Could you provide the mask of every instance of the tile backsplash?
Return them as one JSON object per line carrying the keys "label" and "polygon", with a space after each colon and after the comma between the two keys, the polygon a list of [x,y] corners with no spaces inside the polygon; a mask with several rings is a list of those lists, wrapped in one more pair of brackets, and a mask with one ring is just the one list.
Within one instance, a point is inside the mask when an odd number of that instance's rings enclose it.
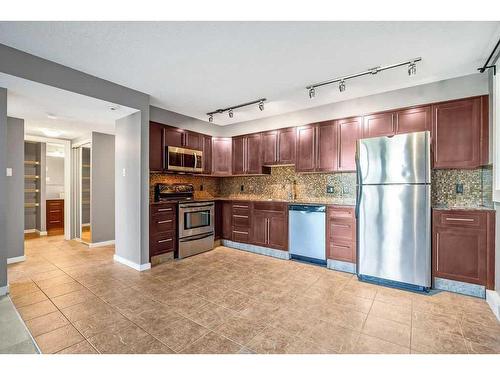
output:
{"label": "tile backsplash", "polygon": [[[154,184],[159,182],[168,183],[189,183],[194,185],[196,198],[210,198],[221,197],[238,199],[287,199],[294,188],[297,200],[328,200],[336,201],[340,200],[354,203],[356,191],[356,173],[314,173],[308,174],[296,173],[293,167],[273,167],[270,174],[257,176],[211,177],[151,173],[150,178],[150,195],[152,200]],[[492,207],[492,166],[468,170],[432,170],[432,206],[481,206]],[[456,194],[456,183],[463,184],[463,194]],[[333,187],[333,193],[327,193],[327,186]]]}

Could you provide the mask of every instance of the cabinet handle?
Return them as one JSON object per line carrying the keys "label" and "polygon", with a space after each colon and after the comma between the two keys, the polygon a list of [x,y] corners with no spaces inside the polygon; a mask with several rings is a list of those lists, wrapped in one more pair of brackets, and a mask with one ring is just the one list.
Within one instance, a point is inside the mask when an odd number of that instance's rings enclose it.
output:
{"label": "cabinet handle", "polygon": [[60,212],[60,210],[50,210],[49,212],[51,213],[56,212]]}
{"label": "cabinet handle", "polygon": [[439,271],[439,233],[437,233],[436,240],[436,271]]}
{"label": "cabinet handle", "polygon": [[248,205],[233,205],[234,208],[248,208]]}
{"label": "cabinet handle", "polygon": [[248,217],[247,215],[234,215],[233,213],[233,217],[245,218],[249,218]]}
{"label": "cabinet handle", "polygon": [[267,239],[266,243],[269,244],[270,240],[269,238],[270,236],[270,219],[268,218],[266,219],[267,231]]}
{"label": "cabinet handle", "polygon": [[172,238],[168,238],[170,239],[159,240],[156,242],[161,243],[172,241]]}
{"label": "cabinet handle", "polygon": [[240,231],[233,230],[233,233],[243,234],[248,235],[248,232]]}
{"label": "cabinet handle", "polygon": [[336,223],[334,221],[333,225],[335,226],[344,227],[350,227],[352,226],[348,224],[344,224]]}
{"label": "cabinet handle", "polygon": [[172,208],[159,208],[158,210],[159,212],[172,211]]}
{"label": "cabinet handle", "polygon": [[446,221],[455,221],[470,222],[474,222],[474,219],[466,218],[448,218],[447,216]]}
{"label": "cabinet handle", "polygon": [[173,221],[171,220],[162,220],[164,221],[159,221],[156,223],[160,224],[169,223]]}
{"label": "cabinet handle", "polygon": [[333,244],[334,247],[338,247],[348,249],[351,247],[349,246],[343,245]]}

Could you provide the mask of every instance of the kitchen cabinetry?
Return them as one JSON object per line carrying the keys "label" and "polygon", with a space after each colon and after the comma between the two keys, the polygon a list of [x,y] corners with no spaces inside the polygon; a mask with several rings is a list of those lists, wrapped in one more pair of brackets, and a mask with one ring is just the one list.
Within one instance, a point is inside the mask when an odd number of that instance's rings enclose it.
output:
{"label": "kitchen cabinetry", "polygon": [[181,147],[198,150],[203,150],[203,135],[195,132],[189,131],[168,126],[164,126],[164,140],[165,146]]}
{"label": "kitchen cabinetry", "polygon": [[404,109],[395,112],[395,128],[396,134],[424,131],[431,131],[432,125],[432,115],[431,106],[422,106],[420,107],[416,107]]}
{"label": "kitchen cabinetry", "polygon": [[149,153],[150,157],[149,162],[149,169],[152,171],[162,171],[164,167],[163,162],[164,157],[163,154],[163,131],[164,125],[152,122],[150,123],[149,142]]}
{"label": "kitchen cabinetry", "polygon": [[296,151],[297,160],[296,163],[296,172],[311,172],[315,171],[316,165],[316,124],[302,126],[297,128]]}
{"label": "kitchen cabinetry", "polygon": [[235,137],[232,140],[232,170],[233,174],[258,174],[262,173],[261,154],[261,133]]}
{"label": "kitchen cabinetry", "polygon": [[238,201],[232,203],[232,240],[236,242],[251,243],[251,202],[242,201]]}
{"label": "kitchen cabinetry", "polygon": [[223,239],[231,240],[232,238],[232,202],[230,201],[222,201],[221,204],[222,223],[222,227],[221,234]]}
{"label": "kitchen cabinetry", "polygon": [[211,174],[212,170],[212,138],[211,136],[203,135],[203,174]]}
{"label": "kitchen cabinetry", "polygon": [[337,138],[337,166],[336,170],[341,172],[348,171],[356,171],[356,166],[355,162],[356,144],[357,140],[362,137],[362,117],[355,117],[353,118],[337,120],[336,125],[337,130],[336,134]]}
{"label": "kitchen cabinetry", "polygon": [[432,106],[433,124],[433,142],[434,168],[475,168],[488,163],[488,96],[483,96],[439,103]]}
{"label": "kitchen cabinetry", "polygon": [[285,128],[272,131],[261,133],[262,151],[262,165],[291,165],[295,163],[296,155],[296,128]]}
{"label": "kitchen cabinetry", "polygon": [[230,176],[232,172],[232,138],[212,138],[212,175],[225,176]]}
{"label": "kitchen cabinetry", "polygon": [[327,242],[326,246],[327,258],[346,262],[355,263],[356,261],[356,221],[353,207],[341,206],[327,206],[327,232],[326,234]]}
{"label": "kitchen cabinetry", "polygon": [[495,211],[469,210],[433,210],[432,270],[433,276],[453,280],[483,285],[490,289],[494,289],[494,229]]}
{"label": "kitchen cabinetry", "polygon": [[391,112],[383,112],[364,116],[363,121],[364,121],[363,134],[363,138],[367,138],[383,136],[390,136],[395,134],[395,123],[394,119],[395,115]]}
{"label": "kitchen cabinetry", "polygon": [[156,203],[151,205],[150,210],[150,259],[154,256],[174,251],[177,249],[177,213],[176,211],[177,207],[176,203]]}
{"label": "kitchen cabinetry", "polygon": [[296,172],[334,172],[336,165],[336,134],[335,121],[328,121],[317,124],[313,124],[297,128],[297,155]]}
{"label": "kitchen cabinetry", "polygon": [[286,203],[276,202],[253,202],[253,209],[251,217],[252,241],[253,244],[257,245],[286,251],[288,247],[288,207]]}

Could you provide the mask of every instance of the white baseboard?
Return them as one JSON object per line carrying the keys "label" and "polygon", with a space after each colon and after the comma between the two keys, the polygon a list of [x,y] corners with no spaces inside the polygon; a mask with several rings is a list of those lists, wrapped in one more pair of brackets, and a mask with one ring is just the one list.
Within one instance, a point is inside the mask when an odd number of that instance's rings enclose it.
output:
{"label": "white baseboard", "polygon": [[486,300],[491,309],[499,321],[500,321],[500,295],[497,291],[491,290],[486,290]]}
{"label": "white baseboard", "polygon": [[42,231],[36,230],[40,236],[46,236],[48,235],[47,231]]}
{"label": "white baseboard", "polygon": [[9,285],[5,285],[7,286],[1,286],[0,289],[0,296],[2,296],[8,294],[9,290]]}
{"label": "white baseboard", "polygon": [[138,264],[119,256],[115,254],[113,258],[115,261],[121,263],[138,271],[143,271],[147,270],[151,268],[151,263],[142,264]]}
{"label": "white baseboard", "polygon": [[92,224],[89,223],[85,223],[80,226],[84,227],[88,227]]}
{"label": "white baseboard", "polygon": [[92,243],[88,243],[89,248],[100,247],[106,246],[113,245],[115,244],[115,240],[108,240],[110,241],[105,241]]}
{"label": "white baseboard", "polygon": [[34,229],[25,229],[24,232],[26,234],[30,233],[34,233],[38,230]]}
{"label": "white baseboard", "polygon": [[7,264],[11,264],[21,262],[26,260],[26,256],[24,255],[22,256],[7,258]]}
{"label": "white baseboard", "polygon": [[41,231],[37,229],[25,229],[24,232],[25,234],[32,233],[37,233],[41,236],[47,236],[47,231]]}

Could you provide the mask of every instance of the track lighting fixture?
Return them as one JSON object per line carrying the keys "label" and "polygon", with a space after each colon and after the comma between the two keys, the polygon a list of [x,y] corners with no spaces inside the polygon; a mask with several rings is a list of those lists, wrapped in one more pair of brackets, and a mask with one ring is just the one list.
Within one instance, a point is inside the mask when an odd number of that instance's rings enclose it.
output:
{"label": "track lighting fixture", "polygon": [[416,66],[415,62],[411,62],[408,66],[408,74],[409,76],[413,76],[416,75]]}
{"label": "track lighting fixture", "polygon": [[402,66],[408,66],[408,75],[412,76],[416,74],[416,63],[423,59],[419,57],[413,59],[398,63],[386,66],[378,66],[367,70],[362,72],[349,75],[321,82],[316,83],[306,86],[309,96],[311,99],[315,97],[315,88],[335,83],[339,83],[339,91],[344,93],[345,89],[345,81],[349,79],[367,75],[375,75],[380,72]]}
{"label": "track lighting fixture", "polygon": [[346,88],[345,83],[344,79],[343,81],[342,79],[339,84],[339,90],[340,92],[344,92]]}
{"label": "track lighting fixture", "polygon": [[249,102],[233,106],[221,109],[218,109],[214,111],[206,113],[208,117],[209,122],[212,123],[213,121],[213,115],[217,114],[221,114],[225,112],[228,112],[229,119],[234,117],[234,110],[240,108],[252,105],[257,104],[260,111],[264,111],[264,104],[267,100],[266,98],[262,98],[260,99]]}

